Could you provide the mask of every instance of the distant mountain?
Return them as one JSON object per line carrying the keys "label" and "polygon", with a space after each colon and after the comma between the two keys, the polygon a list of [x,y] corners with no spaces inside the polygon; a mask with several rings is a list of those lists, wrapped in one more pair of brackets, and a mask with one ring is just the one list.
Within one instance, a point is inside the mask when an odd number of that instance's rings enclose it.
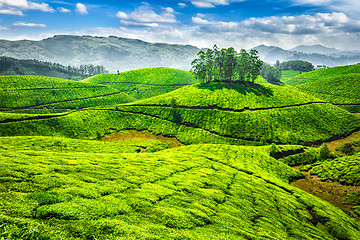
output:
{"label": "distant mountain", "polygon": [[270,64],[275,64],[277,60],[281,61],[300,60],[311,62],[314,66],[320,65],[324,65],[332,67],[353,64],[360,62],[360,52],[354,51],[342,51],[335,49],[324,47],[320,45],[310,46],[299,46],[290,50],[285,50],[278,47],[261,45],[254,48],[259,52],[259,55],[262,60]]}
{"label": "distant mountain", "polygon": [[0,56],[7,56],[22,59],[35,59],[39,60],[59,63],[68,66],[68,65],[77,66],[87,64],[102,65],[112,72],[129,70],[150,67],[169,67],[187,70],[191,69],[191,61],[195,58],[197,53],[200,49],[196,47],[188,45],[174,45],[162,43],[150,43],[139,40],[122,38],[112,36],[108,37],[76,36],[72,35],[58,35],[39,41],[34,41],[26,40],[16,41],[0,40]]}
{"label": "distant mountain", "polygon": [[323,54],[323,55],[339,53],[343,51],[334,48],[330,48],[320,45],[301,45],[296,47],[288,50],[293,51],[294,51],[311,54]]}

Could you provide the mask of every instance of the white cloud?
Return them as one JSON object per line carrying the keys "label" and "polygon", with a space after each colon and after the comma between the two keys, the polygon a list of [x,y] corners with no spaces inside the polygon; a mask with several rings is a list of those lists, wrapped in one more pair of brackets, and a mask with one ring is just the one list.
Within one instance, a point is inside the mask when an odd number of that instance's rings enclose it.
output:
{"label": "white cloud", "polygon": [[81,14],[84,15],[88,14],[87,9],[87,8],[84,4],[80,3],[77,3],[76,6],[76,11]]}
{"label": "white cloud", "polygon": [[13,26],[18,27],[32,27],[41,28],[45,28],[46,26],[47,25],[43,24],[29,23],[21,22],[17,22],[13,24]]}
{"label": "white cloud", "polygon": [[26,0],[0,0],[0,14],[17,15],[22,16],[23,12],[21,11],[32,10],[37,10],[45,12],[54,12],[55,10],[46,3],[37,3]]}
{"label": "white cloud", "polygon": [[178,6],[183,8],[188,6],[186,5],[188,4],[183,3],[178,3]]}
{"label": "white cloud", "polygon": [[191,3],[195,6],[201,8],[213,8],[217,5],[229,5],[229,1],[227,0],[192,0]]}
{"label": "white cloud", "polygon": [[9,30],[9,28],[1,26],[0,27],[0,31],[4,31]]}
{"label": "white cloud", "polygon": [[115,15],[119,18],[124,19],[128,19],[128,15],[125,13],[121,11],[120,11]]}
{"label": "white cloud", "polygon": [[165,11],[169,13],[175,13],[175,10],[174,9],[170,7],[168,7],[164,8]]}
{"label": "white cloud", "polygon": [[122,19],[124,19],[119,22],[123,25],[128,26],[135,26],[154,27],[158,27],[160,22],[161,23],[177,23],[176,18],[174,14],[175,13],[174,9],[170,8],[164,8],[163,12],[159,14],[153,11],[151,7],[147,4],[135,9],[135,11],[128,14],[120,11],[116,14],[116,16]]}
{"label": "white cloud", "polygon": [[71,13],[71,10],[61,7],[59,7],[58,10],[59,12],[66,13]]}

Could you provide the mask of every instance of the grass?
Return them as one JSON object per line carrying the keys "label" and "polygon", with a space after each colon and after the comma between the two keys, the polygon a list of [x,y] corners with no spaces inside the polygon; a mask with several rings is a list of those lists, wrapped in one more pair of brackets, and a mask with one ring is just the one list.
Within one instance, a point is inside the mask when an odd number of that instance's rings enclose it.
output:
{"label": "grass", "polygon": [[[22,137],[0,138],[3,148],[0,148],[0,189],[0,235],[6,239],[212,239],[360,239],[359,223],[334,206],[289,185],[289,181],[302,175],[299,171],[293,169],[269,155],[270,147],[252,147],[221,145],[195,145],[170,149],[153,153],[113,153],[118,146],[109,146],[105,152],[93,153],[85,146],[105,143],[73,140],[70,151],[63,152],[46,145],[40,150],[34,148],[24,149],[19,144],[17,150],[13,142],[26,140]],[[38,145],[40,138],[27,138],[27,146]],[[51,138],[44,138],[44,142],[52,142]]]}
{"label": "grass", "polygon": [[9,111],[35,113],[53,113],[58,112],[58,108],[64,111],[71,109],[82,108],[97,106],[104,106],[133,101],[134,99],[125,93],[121,93],[115,89],[96,84],[76,82],[74,81],[47,77],[33,76],[0,76],[0,84],[1,88],[0,93],[1,97],[0,104],[0,109]]}
{"label": "grass", "polygon": [[360,65],[358,64],[354,64],[356,65],[351,65],[336,67],[323,69],[319,69],[309,72],[301,74],[290,79],[285,83],[292,86],[295,86],[301,84],[312,82],[323,79],[335,77],[345,75],[347,74],[360,73]]}
{"label": "grass", "polygon": [[328,78],[309,83],[298,85],[297,88],[303,90],[309,94],[333,104],[338,105],[343,108],[351,112],[360,112],[360,74],[359,73],[355,74],[349,74]]}

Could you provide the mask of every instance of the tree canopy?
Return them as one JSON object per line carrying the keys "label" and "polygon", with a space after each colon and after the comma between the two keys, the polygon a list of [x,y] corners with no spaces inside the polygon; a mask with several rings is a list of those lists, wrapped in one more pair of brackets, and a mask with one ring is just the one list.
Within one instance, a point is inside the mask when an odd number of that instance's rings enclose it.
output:
{"label": "tree canopy", "polygon": [[308,72],[314,70],[314,67],[312,63],[305,61],[298,60],[295,60],[291,61],[283,62],[281,63],[277,62],[275,66],[275,67],[280,69],[283,70],[291,70],[303,72]]}
{"label": "tree canopy", "polygon": [[260,73],[260,70],[263,63],[258,56],[258,52],[253,49],[248,52],[244,49],[237,53],[233,47],[219,49],[215,44],[213,49],[209,49],[205,52],[203,51],[199,51],[196,59],[192,63],[192,70],[201,82],[205,83],[214,82],[250,82],[254,83],[255,80]]}

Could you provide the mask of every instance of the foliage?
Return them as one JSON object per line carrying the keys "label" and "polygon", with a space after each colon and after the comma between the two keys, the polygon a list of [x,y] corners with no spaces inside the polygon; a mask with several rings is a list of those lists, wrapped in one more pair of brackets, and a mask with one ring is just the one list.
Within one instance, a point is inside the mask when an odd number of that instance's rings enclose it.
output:
{"label": "foliage", "polygon": [[213,49],[209,49],[205,52],[199,51],[197,55],[198,57],[192,63],[192,70],[200,81],[203,83],[218,82],[246,82],[248,81],[254,83],[255,80],[260,73],[260,70],[263,63],[257,55],[257,51],[253,48],[249,53],[243,48],[238,54],[233,47],[220,49],[215,44]]}
{"label": "foliage", "polygon": [[71,66],[64,66],[60,64],[56,63],[46,62],[33,59],[17,59],[9,57],[4,56],[0,56],[0,75],[33,75],[53,77],[70,79],[74,79],[76,80],[99,74],[108,72],[103,66],[97,65],[95,66],[91,64],[85,65],[81,65],[79,68]]}
{"label": "foliage", "polygon": [[347,156],[325,161],[319,165],[315,166],[310,172],[312,174],[316,174],[324,181],[328,179],[330,180],[339,182],[343,184],[350,185],[360,185],[360,155],[356,154],[351,156]]}
{"label": "foliage", "polygon": [[282,73],[280,69],[277,69],[267,64],[263,64],[263,65],[260,71],[261,76],[266,79],[266,81],[272,84],[277,84],[278,86],[281,82],[280,81]]}
{"label": "foliage", "polygon": [[344,153],[348,155],[352,155],[358,152],[360,152],[360,139],[355,139],[357,140],[354,140],[346,142],[342,145],[336,148],[336,150]]}
{"label": "foliage", "polygon": [[310,72],[304,73],[294,77],[287,82],[286,84],[294,86],[296,85],[313,82],[319,80],[329,78],[334,78],[336,77],[354,73],[360,73],[360,67],[359,63],[354,65],[350,65],[323,69],[318,69]]}
{"label": "foliage", "polygon": [[314,70],[314,67],[312,63],[305,61],[297,60],[293,60],[291,61],[283,62],[276,65],[276,68],[283,70],[290,70],[302,72],[309,72]]}
{"label": "foliage", "polygon": [[[248,147],[221,145],[194,145],[148,154],[123,153],[119,154],[107,153],[95,154],[83,149],[81,153],[76,150],[78,142],[72,142],[74,152],[60,152],[45,148],[40,151],[33,149],[17,151],[13,149],[6,150],[0,149],[0,189],[0,234],[7,239],[195,239],[315,239],[359,239],[359,224],[337,208],[288,184],[289,180],[302,174],[268,155],[268,147]],[[325,227],[321,229],[313,225],[314,217]],[[7,139],[1,143],[8,147],[13,144]],[[31,146],[33,139],[28,139],[28,146]]]}
{"label": "foliage", "polygon": [[329,78],[321,79],[317,81],[299,85],[297,87],[311,95],[324,100],[333,104],[338,105],[343,108],[352,112],[360,112],[360,72],[355,74],[347,74],[341,75],[334,77]]}

